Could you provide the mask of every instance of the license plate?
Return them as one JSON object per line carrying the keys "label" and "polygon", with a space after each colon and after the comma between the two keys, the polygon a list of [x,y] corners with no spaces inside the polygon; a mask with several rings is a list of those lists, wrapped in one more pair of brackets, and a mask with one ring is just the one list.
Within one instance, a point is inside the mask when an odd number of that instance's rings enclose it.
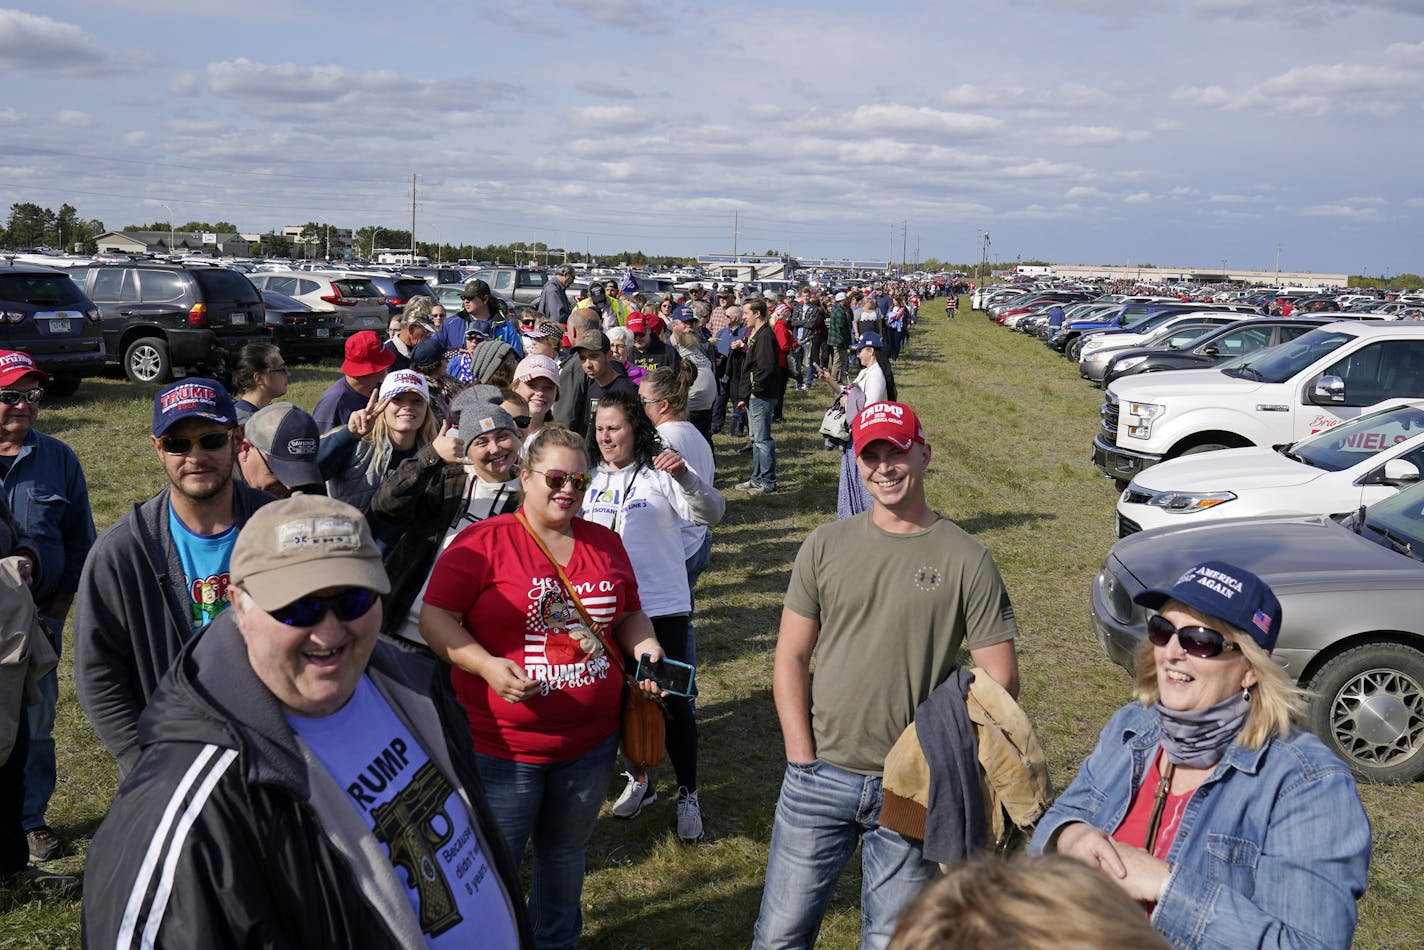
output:
{"label": "license plate", "polygon": [[52,318],[49,322],[50,334],[68,334],[71,329],[71,321],[66,318]]}
{"label": "license plate", "polygon": [[230,318],[230,325],[239,325],[246,324],[247,320],[246,315],[241,313],[233,313]]}
{"label": "license plate", "polygon": [[317,338],[329,338],[331,331],[327,328],[316,328],[315,334]]}

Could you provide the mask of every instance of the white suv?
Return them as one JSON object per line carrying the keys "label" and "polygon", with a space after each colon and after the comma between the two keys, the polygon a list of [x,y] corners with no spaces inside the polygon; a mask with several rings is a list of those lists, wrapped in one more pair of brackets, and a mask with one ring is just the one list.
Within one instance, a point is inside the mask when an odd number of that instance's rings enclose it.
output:
{"label": "white suv", "polygon": [[281,293],[301,301],[314,309],[325,310],[335,309],[343,318],[343,338],[363,330],[374,330],[383,341],[389,318],[385,298],[368,277],[343,273],[285,271],[281,272],[257,272],[247,276],[260,289]]}

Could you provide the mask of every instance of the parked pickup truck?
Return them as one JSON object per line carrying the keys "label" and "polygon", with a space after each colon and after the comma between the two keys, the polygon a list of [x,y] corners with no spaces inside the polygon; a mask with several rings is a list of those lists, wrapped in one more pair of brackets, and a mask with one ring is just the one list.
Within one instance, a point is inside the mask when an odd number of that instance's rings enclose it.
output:
{"label": "parked pickup truck", "polygon": [[1225,367],[1125,377],[1110,384],[1101,413],[1101,431],[1094,439],[1092,457],[1096,467],[1123,486],[1142,470],[1165,459],[1231,447],[1268,446],[1295,441],[1393,402],[1424,397],[1424,325],[1339,322],[1325,325],[1284,344],[1261,351]]}
{"label": "parked pickup truck", "polygon": [[495,294],[514,301],[518,304],[534,305],[538,303],[543,289],[551,273],[543,270],[520,267],[506,266],[480,268],[472,273],[464,282],[477,278],[484,280]]}

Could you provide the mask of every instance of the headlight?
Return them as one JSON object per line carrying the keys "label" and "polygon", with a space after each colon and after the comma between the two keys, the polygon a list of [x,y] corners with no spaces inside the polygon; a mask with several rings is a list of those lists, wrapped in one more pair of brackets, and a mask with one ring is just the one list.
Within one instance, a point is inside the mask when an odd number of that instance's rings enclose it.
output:
{"label": "headlight", "polygon": [[1175,513],[1190,513],[1204,510],[1237,499],[1233,492],[1162,492],[1146,502],[1149,506],[1156,507]]}
{"label": "headlight", "polygon": [[1157,404],[1130,401],[1122,405],[1121,414],[1121,427],[1126,429],[1129,436],[1142,439],[1150,438],[1152,421],[1164,412],[1165,407]]}
{"label": "headlight", "polygon": [[1106,566],[1098,573],[1097,580],[1101,591],[1103,608],[1119,623],[1131,623],[1133,612],[1133,606],[1130,594],[1113,571]]}
{"label": "headlight", "polygon": [[1147,357],[1144,355],[1120,360],[1115,365],[1116,370],[1121,371],[1133,368],[1143,362]]}

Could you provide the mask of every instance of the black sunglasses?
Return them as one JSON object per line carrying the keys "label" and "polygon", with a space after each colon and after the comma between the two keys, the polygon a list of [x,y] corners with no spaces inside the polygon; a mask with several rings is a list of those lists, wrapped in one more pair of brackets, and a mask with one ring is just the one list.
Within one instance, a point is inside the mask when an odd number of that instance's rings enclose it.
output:
{"label": "black sunglasses", "polygon": [[269,613],[275,619],[285,625],[297,627],[309,627],[317,625],[330,609],[341,622],[352,622],[367,614],[379,599],[379,594],[372,590],[358,587],[346,589],[329,596],[307,595]]}
{"label": "black sunglasses", "polygon": [[190,452],[195,442],[203,449],[207,451],[214,451],[228,444],[231,434],[231,430],[223,430],[204,434],[196,439],[178,436],[162,436],[161,441],[162,447],[167,454],[176,455],[184,455]]}
{"label": "black sunglasses", "polygon": [[550,491],[558,491],[566,484],[571,486],[577,492],[582,492],[587,489],[591,481],[591,475],[585,472],[567,472],[560,470],[548,470],[542,472],[531,470],[535,474],[542,475],[546,484]]}
{"label": "black sunglasses", "polygon": [[14,405],[23,400],[31,405],[38,404],[44,396],[44,389],[38,387],[27,390],[7,389],[0,389],[0,404]]}
{"label": "black sunglasses", "polygon": [[1157,647],[1166,647],[1175,634],[1185,653],[1195,658],[1214,658],[1225,652],[1239,650],[1238,645],[1227,642],[1221,633],[1206,627],[1194,626],[1176,627],[1160,615],[1154,615],[1147,621],[1147,638]]}

